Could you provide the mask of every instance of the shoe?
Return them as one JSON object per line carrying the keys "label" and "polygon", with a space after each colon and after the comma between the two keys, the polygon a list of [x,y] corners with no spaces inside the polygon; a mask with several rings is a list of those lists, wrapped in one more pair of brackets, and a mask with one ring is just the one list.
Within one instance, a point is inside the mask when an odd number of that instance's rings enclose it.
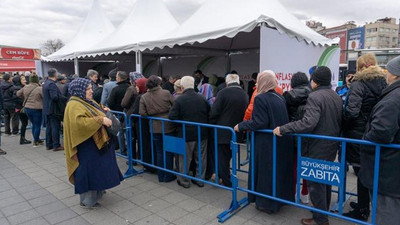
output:
{"label": "shoe", "polygon": [[100,203],[96,203],[91,207],[87,206],[81,202],[80,203],[80,207],[84,208],[85,209],[95,209],[101,207]]}
{"label": "shoe", "polygon": [[64,147],[63,146],[59,146],[59,147],[53,149],[54,152],[59,151],[63,151],[64,149]]}
{"label": "shoe", "polygon": [[355,209],[347,213],[343,213],[343,216],[349,217],[355,219],[363,221],[367,221],[369,217],[370,211],[369,213],[369,209]]}
{"label": "shoe", "polygon": [[44,141],[43,140],[39,140],[38,143],[40,145],[44,145]]}
{"label": "shoe", "polygon": [[53,150],[53,148],[51,147],[46,147],[46,150]]}
{"label": "shoe", "polygon": [[40,146],[41,145],[37,142],[34,142],[33,147],[35,148]]}
{"label": "shoe", "polygon": [[177,184],[183,187],[184,188],[190,188],[190,183],[185,184],[180,182],[180,180],[177,180]]}
{"label": "shoe", "polygon": [[[301,220],[301,224],[304,225],[318,225],[314,220],[313,218],[304,218],[302,219]],[[328,221],[322,224],[320,225],[329,225],[329,222]]]}
{"label": "shoe", "polygon": [[359,207],[358,208],[358,203],[353,201],[349,203],[350,207],[353,209],[358,209]]}
{"label": "shoe", "polygon": [[301,203],[306,204],[308,204],[310,200],[309,199],[309,195],[308,194],[306,195],[301,194],[300,197],[300,199]]}
{"label": "shoe", "polygon": [[263,212],[268,213],[266,214],[271,214],[275,213],[271,210],[260,207],[256,205],[255,208],[260,211]]}
{"label": "shoe", "polygon": [[0,150],[0,155],[6,155],[7,153],[7,152],[1,149]]}
{"label": "shoe", "polygon": [[199,182],[194,180],[191,180],[191,182],[201,188],[204,187],[204,183],[203,182]]}
{"label": "shoe", "polygon": [[29,144],[33,143],[31,142],[33,141],[28,140],[23,137],[21,137],[20,141],[20,145]]}

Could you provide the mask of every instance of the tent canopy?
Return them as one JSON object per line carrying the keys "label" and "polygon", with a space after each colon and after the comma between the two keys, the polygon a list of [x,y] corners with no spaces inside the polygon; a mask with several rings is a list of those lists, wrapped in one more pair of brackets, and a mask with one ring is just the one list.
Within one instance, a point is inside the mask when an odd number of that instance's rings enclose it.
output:
{"label": "tent canopy", "polygon": [[178,28],[179,25],[162,0],[137,0],[131,12],[125,20],[121,24],[116,31],[94,46],[79,53],[80,55],[93,56],[104,54],[127,53],[137,48],[137,43],[145,41],[157,40],[166,34]]}
{"label": "tent canopy", "polygon": [[115,31],[115,27],[111,22],[106,16],[100,5],[98,0],[94,0],[92,7],[87,16],[83,24],[78,32],[74,38],[62,48],[58,51],[47,57],[43,60],[50,61],[57,61],[64,60],[67,58],[76,58],[75,53],[87,49],[102,40],[107,36]]}
{"label": "tent canopy", "polygon": [[187,44],[194,45],[223,37],[232,38],[241,32],[251,32],[256,27],[263,24],[278,30],[280,33],[284,33],[292,38],[296,38],[300,41],[304,41],[310,44],[325,46],[336,44],[338,40],[334,40],[324,37],[308,27],[287,11],[278,0],[250,0],[246,1],[240,0],[207,0],[193,15],[178,28],[161,39],[156,41],[143,42],[139,44],[140,50],[169,47],[171,48],[177,45],[183,45]]}

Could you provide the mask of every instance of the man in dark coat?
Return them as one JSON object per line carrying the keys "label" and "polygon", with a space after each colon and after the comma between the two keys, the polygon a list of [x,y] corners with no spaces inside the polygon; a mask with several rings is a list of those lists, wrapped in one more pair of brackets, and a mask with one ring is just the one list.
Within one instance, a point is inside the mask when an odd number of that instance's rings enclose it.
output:
{"label": "man in dark coat", "polygon": [[164,90],[168,90],[171,94],[173,94],[175,90],[174,87],[174,83],[179,79],[177,75],[171,75],[168,79],[168,81],[163,84],[162,87]]}
{"label": "man in dark coat", "polygon": [[46,149],[56,151],[64,150],[60,143],[60,139],[61,119],[57,117],[54,113],[54,109],[58,103],[58,102],[63,100],[63,97],[60,91],[56,86],[56,82],[58,75],[58,71],[54,68],[48,69],[48,78],[44,84],[42,88],[43,96],[43,108],[42,113],[46,118]]}
{"label": "man in dark coat", "polygon": [[[13,84],[11,75],[7,73],[8,74],[5,74],[3,78],[4,80],[1,85],[1,90],[3,97],[4,103],[3,112],[5,119],[4,123],[5,125],[5,134],[9,135],[13,134],[14,135],[18,134],[19,128],[19,119],[18,115],[15,111],[16,104],[18,100],[16,93],[14,84]],[[11,122],[12,129],[10,128],[10,124]]]}
{"label": "man in dark coat", "polygon": [[128,79],[128,76],[126,72],[122,71],[118,71],[117,74],[116,81],[117,79],[117,87],[113,88],[108,99],[108,103],[107,104],[111,110],[118,111],[123,111],[123,109],[121,105],[122,100],[125,95],[126,91],[129,87],[131,85]]}
{"label": "man in dark coat", "polygon": [[[190,76],[186,76],[181,79],[181,86],[183,89],[182,95],[176,99],[171,110],[170,110],[168,118],[172,120],[179,120],[203,123],[208,123],[210,107],[207,101],[200,95],[194,91],[194,78]],[[198,126],[186,126],[185,134],[186,142],[186,170],[188,173],[190,164],[193,159],[197,165],[196,168],[196,174],[204,180],[207,166],[207,129],[203,128],[201,130],[201,159],[198,158]],[[177,183],[185,188],[189,188],[190,186],[189,180],[183,177],[178,177]],[[184,165],[184,159],[183,155],[179,155],[179,172],[183,174],[185,170]],[[180,125],[178,131],[178,136],[182,137],[182,129]],[[204,187],[204,184],[199,182],[192,181],[200,187]],[[201,171],[199,171],[199,163],[201,163]]]}
{"label": "man in dark coat", "polygon": [[[388,71],[386,80],[389,85],[381,94],[381,100],[376,104],[371,113],[368,121],[366,131],[364,135],[364,139],[370,141],[385,144],[400,144],[400,57],[396,57],[388,63],[386,67]],[[398,173],[400,166],[400,149],[388,148],[381,147],[380,155],[379,178],[378,182],[377,219],[376,224],[398,224],[400,220],[400,177]],[[361,152],[361,162],[359,177],[363,185],[369,189],[372,194],[374,175],[375,150],[369,146],[363,146]]]}
{"label": "man in dark coat", "polygon": [[197,70],[194,72],[195,80],[195,91],[197,91],[198,92],[203,84],[208,83],[208,77],[207,77],[203,74],[201,70]]}
{"label": "man in dark coat", "polygon": [[[342,109],[343,105],[342,100],[331,88],[331,72],[328,67],[322,66],[315,70],[312,76],[311,86],[313,90],[309,95],[305,108],[305,114],[301,120],[295,121],[274,129],[274,133],[279,136],[283,134],[296,133],[309,133],[318,135],[335,136],[339,136],[340,134],[342,115]],[[328,161],[334,161],[336,157],[339,146],[337,142],[319,139],[305,139],[302,148],[302,155],[310,158]],[[331,195],[331,186],[324,184],[311,181],[307,181],[310,194],[310,198],[315,208],[327,211],[329,210]],[[328,217],[323,214],[313,212],[313,218],[300,220],[303,225],[329,225]]]}
{"label": "man in dark coat", "polygon": [[[247,93],[240,87],[239,75],[234,74],[230,74],[226,76],[226,81],[227,87],[222,90],[217,94],[216,100],[211,109],[210,119],[210,123],[218,125],[233,127],[243,120],[244,114],[249,102]],[[231,187],[232,185],[230,177],[230,161],[232,157],[232,152],[230,147],[231,135],[229,131],[218,129],[218,172],[219,176],[222,180],[224,185]]]}

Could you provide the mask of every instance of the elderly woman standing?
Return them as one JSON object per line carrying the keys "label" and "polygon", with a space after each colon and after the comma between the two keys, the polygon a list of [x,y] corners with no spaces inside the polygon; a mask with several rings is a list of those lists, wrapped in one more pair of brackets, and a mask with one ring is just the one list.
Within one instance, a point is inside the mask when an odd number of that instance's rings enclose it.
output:
{"label": "elderly woman standing", "polygon": [[[151,116],[155,117],[168,118],[169,111],[172,107],[174,101],[173,97],[168,90],[164,90],[160,87],[161,83],[161,79],[153,74],[146,82],[147,92],[141,97],[140,101],[139,114],[143,116]],[[164,167],[163,146],[163,136],[162,121],[153,121],[152,124],[153,142],[155,157],[156,165],[160,167]],[[158,178],[159,182],[170,182],[176,179],[176,176],[170,173],[159,170],[158,173]],[[169,170],[173,170],[173,154],[168,152],[167,151],[165,160],[166,162],[165,168]],[[165,122],[164,125],[164,134],[169,134],[174,132],[174,128],[171,123]]]}
{"label": "elderly woman standing", "polygon": [[[259,74],[257,78],[257,95],[254,101],[254,106],[252,120],[244,121],[235,126],[235,131],[241,131],[250,130],[254,131],[262,129],[272,129],[278,126],[288,123],[289,119],[285,99],[274,90],[277,85],[275,74],[273,71],[268,70]],[[254,155],[250,156],[254,158],[254,172],[249,174],[254,174],[254,187],[252,187],[251,176],[249,176],[249,189],[254,188],[255,191],[269,195],[272,195],[272,165],[273,163],[272,134],[256,132],[255,137]],[[277,163],[276,172],[276,197],[291,201],[294,201],[293,164],[293,153],[292,140],[288,137],[277,137],[276,159]],[[255,203],[258,210],[269,213],[277,213],[284,204],[279,202],[249,194],[249,200]]]}
{"label": "elderly woman standing", "polygon": [[71,82],[69,86],[69,91],[72,95],[65,109],[64,122],[64,141],[67,169],[70,182],[75,185],[75,193],[80,195],[80,205],[83,207],[96,207],[100,206],[98,202],[102,196],[105,189],[108,189],[119,185],[123,178],[116,162],[115,152],[115,146],[112,138],[109,137],[106,128],[112,125],[112,121],[106,117],[105,112],[109,108],[103,108],[92,100],[93,90],[89,79],[78,78]]}
{"label": "elderly woman standing", "polygon": [[[45,142],[40,139],[40,133],[42,121],[43,98],[42,89],[38,75],[33,74],[29,76],[29,84],[25,86],[17,92],[17,97],[23,98],[26,115],[32,123],[32,133],[34,140],[33,147],[37,147]],[[24,136],[21,130],[21,143]]]}

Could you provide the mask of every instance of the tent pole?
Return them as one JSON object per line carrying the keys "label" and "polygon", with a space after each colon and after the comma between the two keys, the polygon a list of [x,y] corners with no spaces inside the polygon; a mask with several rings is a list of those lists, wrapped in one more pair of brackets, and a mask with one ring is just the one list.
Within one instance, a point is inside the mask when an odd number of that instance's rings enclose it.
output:
{"label": "tent pole", "polygon": [[136,72],[142,73],[143,66],[142,57],[142,53],[141,51],[137,51],[135,52],[136,60]]}
{"label": "tent pole", "polygon": [[76,73],[79,77],[79,67],[78,58],[76,58],[78,57],[74,58],[74,67],[75,75]]}
{"label": "tent pole", "polygon": [[231,70],[231,55],[229,51],[226,55],[226,72],[228,72],[228,74]]}

